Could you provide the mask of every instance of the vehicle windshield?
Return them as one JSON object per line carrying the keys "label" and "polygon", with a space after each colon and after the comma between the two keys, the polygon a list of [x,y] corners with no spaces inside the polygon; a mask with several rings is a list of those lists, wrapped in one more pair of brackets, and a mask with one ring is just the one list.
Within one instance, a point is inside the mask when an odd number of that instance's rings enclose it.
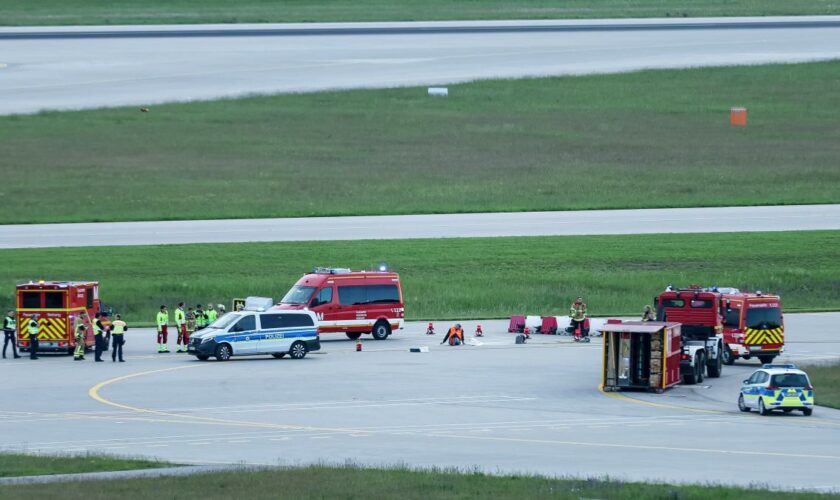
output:
{"label": "vehicle windshield", "polygon": [[807,377],[803,374],[792,374],[781,374],[773,375],[771,379],[771,385],[774,385],[778,387],[804,387],[809,385]]}
{"label": "vehicle windshield", "polygon": [[242,315],[238,313],[229,313],[219,318],[207,327],[211,328],[225,329],[241,317]]}
{"label": "vehicle windshield", "polygon": [[777,308],[752,308],[747,310],[746,321],[746,326],[749,328],[761,329],[774,328],[779,328],[782,323],[781,309],[776,307]]}
{"label": "vehicle windshield", "polygon": [[291,288],[281,301],[282,304],[307,304],[317,288],[309,286],[300,286],[296,285]]}

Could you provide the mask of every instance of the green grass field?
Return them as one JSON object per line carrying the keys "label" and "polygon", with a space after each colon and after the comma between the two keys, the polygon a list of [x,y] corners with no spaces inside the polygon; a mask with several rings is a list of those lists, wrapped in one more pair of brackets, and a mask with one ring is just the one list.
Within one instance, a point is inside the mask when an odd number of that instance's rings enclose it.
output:
{"label": "green grass field", "polygon": [[[172,466],[169,464],[155,460],[114,457],[113,456],[84,454],[80,455],[37,455],[13,453],[0,453],[0,477],[9,477],[94,472],[145,469]],[[0,498],[7,498],[3,493],[0,485]]]}
{"label": "green grass field", "polygon": [[567,18],[645,17],[804,15],[840,14],[840,3],[834,0],[815,0],[801,1],[779,0],[566,0],[559,1],[535,0],[504,1],[500,0],[425,0],[421,2],[409,0],[323,0],[316,2],[301,0],[242,0],[235,2],[219,0],[113,0],[106,2],[95,0],[2,0],[1,25],[118,24],[221,23],[264,22],[366,21],[458,20],[463,19],[544,19]]}
{"label": "green grass field", "polygon": [[[643,72],[629,74],[480,82],[451,86],[449,98],[427,98],[424,88],[348,91],[155,106],[147,113],[131,108],[0,117],[0,197],[8,201],[0,211],[0,223],[384,214],[821,203],[840,203],[840,121],[840,62]],[[729,127],[729,107],[739,105],[749,107],[749,127]]]}
{"label": "green grass field", "polygon": [[359,499],[393,498],[408,499],[564,499],[575,500],[586,499],[635,500],[639,499],[722,500],[744,500],[829,498],[833,497],[804,493],[773,492],[757,488],[748,489],[714,486],[679,486],[596,480],[559,479],[523,476],[493,476],[477,473],[462,473],[450,471],[419,471],[404,469],[364,469],[353,467],[312,466],[268,471],[238,471],[181,477],[111,481],[91,481],[36,485],[0,486],[0,497],[12,499],[31,499],[51,498],[97,500],[118,498],[123,499],[228,499],[233,496],[250,499],[322,499],[326,498]]}
{"label": "green grass field", "polygon": [[840,409],[840,364],[833,364],[831,365],[820,365],[804,367],[808,374],[811,381],[815,388],[815,397],[817,405],[827,406]]}
{"label": "green grass field", "polygon": [[258,294],[279,300],[302,274],[318,264],[370,269],[383,260],[401,273],[408,319],[458,319],[504,317],[514,314],[566,314],[570,303],[577,294],[586,297],[591,315],[638,314],[667,283],[729,286],[780,293],[786,310],[840,309],[840,231],[775,233],[515,238],[488,238],[335,242],[311,242],[9,250],[0,251],[0,276],[1,304],[11,304],[15,283],[36,279],[93,279],[101,281],[101,299],[126,315],[130,322],[151,323],[159,304],[223,302],[229,305],[232,298]]}

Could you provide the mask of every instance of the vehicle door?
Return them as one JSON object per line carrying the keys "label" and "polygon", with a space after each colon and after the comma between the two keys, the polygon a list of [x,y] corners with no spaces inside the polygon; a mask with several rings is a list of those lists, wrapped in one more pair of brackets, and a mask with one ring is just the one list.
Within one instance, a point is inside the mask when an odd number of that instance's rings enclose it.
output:
{"label": "vehicle door", "polygon": [[282,331],[287,346],[286,350],[288,350],[294,342],[300,340],[305,341],[314,339],[317,335],[317,328],[312,319],[308,314],[301,314],[283,313],[281,319]]}
{"label": "vehicle door", "polygon": [[226,336],[232,347],[235,355],[240,355],[253,354],[256,350],[258,333],[256,323],[256,315],[252,314],[247,314],[230,327]]}
{"label": "vehicle door", "polygon": [[311,299],[308,308],[314,312],[320,321],[334,321],[338,320],[339,305],[334,300],[334,290],[332,285],[325,285],[316,292]]}
{"label": "vehicle door", "polygon": [[258,343],[258,347],[255,353],[268,354],[288,352],[291,342],[284,338],[283,325],[283,318],[284,314],[278,313],[264,313],[260,315],[260,339]]}
{"label": "vehicle door", "polygon": [[761,391],[762,385],[760,381],[763,375],[766,377],[767,373],[762,371],[757,371],[743,384],[742,391],[746,407],[755,408],[758,406],[758,398]]}

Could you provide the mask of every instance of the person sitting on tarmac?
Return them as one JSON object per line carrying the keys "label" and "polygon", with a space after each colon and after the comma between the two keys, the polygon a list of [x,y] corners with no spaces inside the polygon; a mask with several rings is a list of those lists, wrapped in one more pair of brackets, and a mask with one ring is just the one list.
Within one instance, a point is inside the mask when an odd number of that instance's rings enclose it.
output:
{"label": "person sitting on tarmac", "polygon": [[450,346],[455,346],[464,344],[464,333],[462,328],[460,324],[456,324],[452,327],[451,327],[442,341],[441,344],[444,344],[448,340]]}
{"label": "person sitting on tarmac", "polygon": [[651,306],[647,304],[644,308],[643,312],[642,321],[644,322],[651,321],[655,321],[656,319],[656,315]]}

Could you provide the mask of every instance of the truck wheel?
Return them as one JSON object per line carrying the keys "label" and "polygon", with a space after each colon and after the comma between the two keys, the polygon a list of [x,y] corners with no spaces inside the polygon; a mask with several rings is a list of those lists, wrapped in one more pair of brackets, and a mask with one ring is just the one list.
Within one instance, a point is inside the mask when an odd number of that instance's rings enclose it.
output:
{"label": "truck wheel", "polygon": [[346,335],[350,340],[356,340],[361,337],[361,333],[355,332],[347,332]]}
{"label": "truck wheel", "polygon": [[722,351],[720,351],[718,356],[713,360],[711,364],[708,365],[708,377],[713,378],[717,378],[721,376],[722,368],[723,365],[722,360]]}
{"label": "truck wheel", "polygon": [[706,368],[705,357],[701,354],[698,353],[697,357],[695,361],[695,367],[697,370],[697,383],[702,383],[704,380],[704,376]]}
{"label": "truck wheel", "polygon": [[697,383],[696,371],[696,367],[692,367],[691,372],[692,373],[687,373],[682,375],[683,382],[687,385],[693,385]]}
{"label": "truck wheel", "polygon": [[391,330],[390,326],[387,322],[383,321],[378,321],[374,326],[372,332],[372,337],[376,340],[385,340],[391,334]]}
{"label": "truck wheel", "polygon": [[805,417],[806,416],[811,416],[813,412],[813,409],[811,408],[803,408],[802,411]]}
{"label": "truck wheel", "polygon": [[774,355],[766,355],[764,356],[758,356],[761,363],[764,364],[771,364],[775,357]]}
{"label": "truck wheel", "polygon": [[762,415],[767,415],[771,412],[765,406],[763,400],[763,398],[759,397],[759,413]]}
{"label": "truck wheel", "polygon": [[730,348],[728,346],[724,346],[723,350],[721,354],[723,363],[730,366],[734,364],[735,359]]}
{"label": "truck wheel", "polygon": [[215,358],[219,361],[225,361],[229,360],[232,355],[232,351],[231,347],[227,344],[220,344],[215,351]]}
{"label": "truck wheel", "polygon": [[740,411],[743,412],[750,412],[750,408],[746,406],[743,396],[743,394],[740,394],[738,400],[738,406]]}
{"label": "truck wheel", "polygon": [[307,352],[305,344],[302,342],[298,341],[293,343],[289,350],[289,354],[291,358],[296,360],[303,359],[306,355]]}

